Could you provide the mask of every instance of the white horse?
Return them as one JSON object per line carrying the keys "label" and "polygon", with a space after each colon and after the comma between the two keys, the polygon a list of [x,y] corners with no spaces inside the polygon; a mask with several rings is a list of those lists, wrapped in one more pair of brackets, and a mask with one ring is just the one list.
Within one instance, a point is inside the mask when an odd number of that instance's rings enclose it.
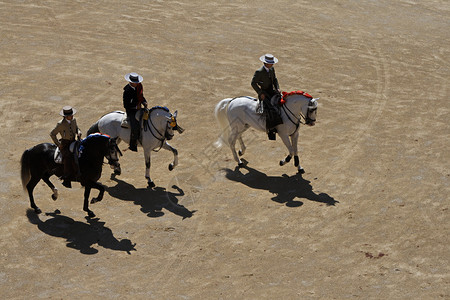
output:
{"label": "white horse", "polygon": [[[144,151],[145,163],[146,168],[145,175],[149,187],[156,186],[150,177],[150,164],[151,151],[159,151],[161,148],[172,151],[174,158],[173,162],[168,165],[171,172],[178,164],[178,151],[166,142],[174,137],[174,129],[182,134],[183,130],[176,122],[177,110],[173,114],[165,107],[156,106],[148,111],[148,119],[144,116],[141,123],[141,138],[138,145],[143,147]],[[95,132],[100,132],[108,135],[113,138],[118,137],[117,144],[122,140],[128,144],[130,140],[130,133],[131,129],[122,127],[122,121],[125,117],[125,113],[121,111],[116,111],[107,114],[102,117],[88,130],[88,134]],[[138,120],[144,112],[142,108],[135,116]],[[119,169],[116,173],[121,174]]]}
{"label": "white horse", "polygon": [[[222,100],[215,106],[215,115],[222,129],[222,133],[215,145],[220,146],[225,143],[230,147],[234,158],[240,167],[244,166],[243,162],[239,158],[235,148],[236,141],[239,140],[240,146],[239,155],[241,156],[245,153],[246,147],[242,139],[242,133],[251,127],[261,131],[266,131],[266,123],[264,118],[256,113],[256,109],[258,100],[253,97],[245,97],[227,98]],[[301,123],[305,124],[311,126],[315,125],[318,103],[318,98],[313,98],[308,94],[301,91],[297,91],[289,93],[283,92],[283,96],[280,103],[281,107],[281,115],[283,123],[275,127],[278,133],[289,152],[288,156],[283,160],[279,161],[281,166],[289,162],[294,156],[294,165],[298,168],[298,172],[302,174],[304,170],[299,164],[297,141],[298,143],[298,130]],[[302,118],[306,121],[303,123]]]}

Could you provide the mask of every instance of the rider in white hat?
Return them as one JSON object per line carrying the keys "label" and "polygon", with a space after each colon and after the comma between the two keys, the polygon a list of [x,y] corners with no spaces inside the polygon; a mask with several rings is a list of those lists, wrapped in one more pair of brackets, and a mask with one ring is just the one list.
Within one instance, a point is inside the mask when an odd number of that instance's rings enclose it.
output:
{"label": "rider in white hat", "polygon": [[131,127],[131,134],[130,138],[129,149],[133,151],[137,151],[137,140],[139,139],[140,131],[139,121],[137,121],[135,117],[136,113],[141,107],[143,105],[146,109],[147,105],[147,101],[143,95],[143,88],[142,84],[143,78],[142,76],[136,73],[132,72],[127,74],[124,76],[128,83],[123,89],[123,105],[126,111]]}
{"label": "rider in white hat", "polygon": [[[266,54],[260,57],[260,59],[263,63],[262,67],[255,71],[251,83],[251,85],[258,95],[260,102],[258,106],[260,108],[264,107],[267,129],[268,129],[269,139],[274,140],[276,131],[274,128],[277,125],[281,124],[281,119],[277,113],[274,110],[270,102],[271,98],[276,95],[280,95],[281,93],[273,65],[277,63],[278,59],[271,54]],[[260,109],[258,113],[263,113]]]}

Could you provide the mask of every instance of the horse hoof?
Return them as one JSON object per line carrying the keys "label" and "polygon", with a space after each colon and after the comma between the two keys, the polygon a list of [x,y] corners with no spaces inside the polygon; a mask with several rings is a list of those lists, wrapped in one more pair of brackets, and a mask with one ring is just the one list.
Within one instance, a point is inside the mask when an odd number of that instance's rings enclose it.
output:
{"label": "horse hoof", "polygon": [[34,210],[36,214],[41,214],[42,212],[40,208],[35,208]]}
{"label": "horse hoof", "polygon": [[51,196],[54,201],[56,201],[58,197],[57,195],[53,194],[51,195],[53,196]]}
{"label": "horse hoof", "polygon": [[303,168],[299,168],[298,171],[299,174],[304,174],[305,172]]}
{"label": "horse hoof", "polygon": [[170,172],[171,171],[174,169],[174,165],[172,164],[173,163],[169,164],[168,168]]}
{"label": "horse hoof", "polygon": [[94,218],[96,215],[91,211],[88,212],[88,217],[90,218]]}
{"label": "horse hoof", "polygon": [[239,150],[238,153],[239,156],[242,156],[243,155],[243,151]]}
{"label": "horse hoof", "polygon": [[294,165],[295,167],[299,167],[299,170],[303,168],[300,167],[299,161],[299,157],[298,156],[294,156]]}
{"label": "horse hoof", "polygon": [[282,160],[279,162],[280,166],[282,166],[286,163]]}
{"label": "horse hoof", "polygon": [[148,187],[151,188],[155,187],[156,186],[154,182],[152,181],[148,181]]}

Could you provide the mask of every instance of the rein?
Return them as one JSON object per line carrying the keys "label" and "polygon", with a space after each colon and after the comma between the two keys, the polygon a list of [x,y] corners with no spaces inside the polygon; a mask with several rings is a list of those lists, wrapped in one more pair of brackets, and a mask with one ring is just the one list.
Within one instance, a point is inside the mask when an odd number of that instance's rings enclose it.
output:
{"label": "rein", "polygon": [[[166,125],[165,133],[163,134],[161,134],[153,123],[150,116],[149,117],[145,123],[144,121],[144,132],[148,128],[153,136],[154,137],[161,142],[161,144],[158,150],[152,150],[156,152],[157,152],[163,147],[165,139],[166,141],[166,135],[169,124]],[[157,132],[160,137],[156,136],[152,129],[152,127]],[[150,126],[149,124],[150,122]]]}
{"label": "rein", "polygon": [[[296,127],[296,128],[292,134],[291,135],[295,133],[298,129],[300,125],[301,124],[305,125],[310,123],[311,121],[313,122],[317,121],[310,118],[309,117],[309,113],[317,109],[317,107],[313,109],[310,110],[309,105],[310,107],[311,99],[308,104],[308,110],[306,118],[300,110],[300,117],[298,117],[287,107],[286,103],[283,103],[282,107],[287,117]],[[298,122],[294,122],[290,116],[291,114],[297,121]],[[302,117],[304,121],[303,123],[302,121]]]}

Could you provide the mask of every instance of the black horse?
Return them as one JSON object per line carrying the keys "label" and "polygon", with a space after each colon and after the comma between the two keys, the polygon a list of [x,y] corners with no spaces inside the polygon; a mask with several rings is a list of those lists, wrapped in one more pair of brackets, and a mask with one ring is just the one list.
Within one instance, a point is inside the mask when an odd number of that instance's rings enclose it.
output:
{"label": "black horse", "polygon": [[[105,135],[97,134],[93,134],[84,139],[80,143],[80,155],[78,160],[81,174],[80,182],[85,188],[83,210],[87,212],[89,217],[95,217],[95,214],[88,207],[91,188],[99,189],[99,194],[97,198],[92,198],[91,204],[102,200],[105,189],[101,184],[97,182],[101,176],[103,163],[103,158],[106,157],[112,168],[120,168],[118,161],[119,155],[122,155],[117,145],[116,140]],[[23,187],[27,189],[31,206],[38,215],[42,211],[36,206],[33,195],[33,191],[38,182],[42,179],[53,191],[52,199],[56,200],[58,196],[58,192],[54,185],[50,182],[49,178],[53,175],[60,177],[63,175],[63,165],[55,162],[54,156],[57,146],[50,143],[41,143],[29,149],[25,150],[21,158],[21,177]]]}

